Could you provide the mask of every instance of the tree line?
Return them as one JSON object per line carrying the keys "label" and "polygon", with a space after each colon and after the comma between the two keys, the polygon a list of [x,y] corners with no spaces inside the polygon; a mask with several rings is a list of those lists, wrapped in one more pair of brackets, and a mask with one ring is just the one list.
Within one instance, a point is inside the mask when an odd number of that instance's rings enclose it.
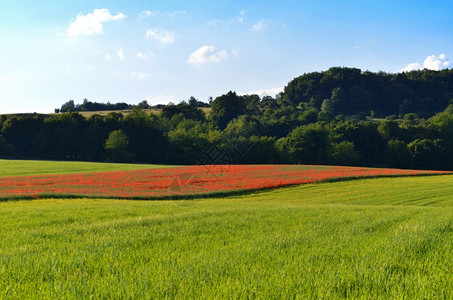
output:
{"label": "tree line", "polygon": [[[169,164],[249,164],[284,163],[321,164],[453,170],[453,93],[452,70],[434,72],[426,70],[399,74],[391,74],[363,72],[347,68],[332,68],[325,72],[306,74],[290,82],[283,92],[275,97],[252,95],[241,96],[231,91],[212,100],[208,115],[200,109],[199,101],[192,97],[188,101],[160,106],[160,113],[149,114],[141,107],[135,105],[126,116],[116,111],[104,116],[95,114],[87,118],[76,112],[45,115],[36,114],[10,117],[1,116],[0,156],[4,158],[22,158],[68,160],[131,162]],[[400,91],[402,83],[395,84],[395,80],[399,82],[414,80],[439,89],[415,92],[411,98],[405,98],[411,94],[407,91],[401,94],[391,91],[394,85]],[[354,92],[361,84],[362,90],[371,93],[365,99],[358,97]],[[405,107],[406,99],[411,102],[410,109]],[[407,83],[407,89],[418,86]],[[430,96],[433,100],[428,105],[426,101]],[[370,77],[379,78],[376,84]],[[391,101],[393,109],[386,106]],[[394,79],[403,76],[407,79]]]}

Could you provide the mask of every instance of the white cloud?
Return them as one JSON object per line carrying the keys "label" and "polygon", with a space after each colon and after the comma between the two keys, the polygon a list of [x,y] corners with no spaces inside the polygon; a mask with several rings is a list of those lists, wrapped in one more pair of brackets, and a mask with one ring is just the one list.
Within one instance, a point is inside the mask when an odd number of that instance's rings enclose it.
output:
{"label": "white cloud", "polygon": [[215,19],[208,22],[207,24],[211,26],[220,25],[225,25],[227,26],[236,23],[243,23],[244,20],[245,10],[241,10],[239,14],[233,18],[229,20],[225,20]]}
{"label": "white cloud", "polygon": [[146,18],[148,17],[155,16],[161,14],[161,13],[162,12],[158,11],[145,10],[143,11],[139,14],[140,19]]}
{"label": "white cloud", "polygon": [[119,58],[119,59],[124,60],[125,58],[124,54],[122,49],[119,49],[117,52],[117,54]]}
{"label": "white cloud", "polygon": [[151,77],[152,75],[148,73],[136,72],[132,72],[131,75],[132,77],[140,79],[146,79]]}
{"label": "white cloud", "polygon": [[244,21],[245,10],[241,10],[240,14],[233,19],[233,21],[241,23]]}
{"label": "white cloud", "polygon": [[166,31],[158,29],[149,29],[146,33],[145,35],[146,39],[153,40],[155,40],[162,44],[170,44],[175,42],[175,35],[174,33],[170,31]]}
{"label": "white cloud", "polygon": [[183,11],[177,10],[170,12],[163,13],[159,11],[144,10],[139,14],[139,18],[142,19],[149,17],[157,16],[160,15],[171,18],[172,20],[176,15],[180,14],[184,14],[188,12],[184,10]]}
{"label": "white cloud", "polygon": [[268,22],[264,20],[261,20],[257,22],[257,23],[252,26],[252,30],[255,31],[260,31],[266,28],[268,23]]}
{"label": "white cloud", "polygon": [[240,49],[236,48],[233,48],[232,51],[232,53],[235,58],[239,58],[240,56]]}
{"label": "white cloud", "polygon": [[121,20],[127,17],[126,16],[126,15],[122,13],[120,13],[114,16],[112,16],[111,20],[116,21]]}
{"label": "white cloud", "polygon": [[174,18],[175,16],[179,14],[184,14],[188,12],[184,10],[183,11],[177,10],[174,11],[166,14],[169,18]]}
{"label": "white cloud", "polygon": [[191,54],[189,58],[188,63],[195,65],[211,62],[214,63],[218,63],[228,58],[228,53],[224,50],[216,50],[214,46],[210,46],[206,45],[201,47]]}
{"label": "white cloud", "polygon": [[433,70],[439,70],[447,67],[452,64],[451,63],[448,59],[445,54],[441,54],[437,57],[434,55],[429,56],[425,59],[423,64],[424,68],[430,69]]}
{"label": "white cloud", "polygon": [[147,52],[149,53],[144,53],[140,51],[137,52],[137,57],[143,59],[147,60],[150,56],[151,57],[155,55],[150,51]]}
{"label": "white cloud", "polygon": [[146,99],[151,105],[162,104],[167,104],[170,102],[175,103],[176,97],[175,95],[171,94],[162,94],[160,95],[151,97],[147,97]]}
{"label": "white cloud", "polygon": [[124,19],[127,16],[122,13],[118,13],[117,15],[111,15],[108,9],[102,8],[104,9],[94,9],[93,13],[91,13],[84,15],[79,14],[76,19],[76,20],[72,22],[67,30],[67,34],[71,37],[75,37],[81,35],[89,35],[89,36],[103,33],[103,23],[110,21],[116,21]]}
{"label": "white cloud", "polygon": [[138,50],[137,57],[144,59],[148,59],[148,55],[144,53],[143,54],[140,50],[139,52]]}
{"label": "white cloud", "polygon": [[400,73],[405,72],[409,72],[415,70],[419,70],[423,68],[421,64],[419,63],[411,63],[409,64],[404,68],[399,71]]}
{"label": "white cloud", "polygon": [[112,56],[111,55],[107,53],[105,56],[106,61],[107,60],[111,60],[112,58]]}
{"label": "white cloud", "polygon": [[261,96],[259,97],[268,96],[273,96],[273,97],[278,94],[284,90],[284,87],[277,87],[279,88],[265,89],[252,91],[244,93],[240,93],[239,95],[251,95],[255,94]]}
{"label": "white cloud", "polygon": [[440,70],[446,68],[448,68],[451,64],[451,63],[444,53],[439,55],[440,56],[433,55],[426,57],[422,65],[419,63],[412,63],[408,64],[405,68],[402,69],[398,72],[407,72],[415,70],[427,69],[434,70]]}

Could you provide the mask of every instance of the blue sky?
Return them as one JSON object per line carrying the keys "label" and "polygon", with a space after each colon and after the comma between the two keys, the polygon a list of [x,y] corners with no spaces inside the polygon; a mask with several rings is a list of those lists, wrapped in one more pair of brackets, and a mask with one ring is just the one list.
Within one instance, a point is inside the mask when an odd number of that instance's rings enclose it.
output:
{"label": "blue sky", "polygon": [[357,67],[363,70],[395,72],[420,68],[440,69],[453,67],[453,2],[449,1],[370,0],[316,1],[293,0],[271,1],[150,1],[42,0],[38,1],[18,0],[1,0],[0,5],[0,113],[31,112],[49,113],[71,98],[80,104],[85,97],[91,101],[137,103],[145,99],[152,104],[182,101],[192,96],[204,101],[232,90],[240,93],[263,92],[273,95],[293,78],[308,72],[325,70],[333,66]]}

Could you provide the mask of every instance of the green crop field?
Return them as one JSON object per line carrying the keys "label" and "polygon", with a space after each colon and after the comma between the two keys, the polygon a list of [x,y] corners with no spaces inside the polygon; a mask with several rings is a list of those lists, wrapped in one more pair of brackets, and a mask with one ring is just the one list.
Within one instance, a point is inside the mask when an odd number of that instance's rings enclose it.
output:
{"label": "green crop field", "polygon": [[198,200],[174,201],[129,201],[90,199],[51,199],[0,202],[0,298],[24,299],[92,298],[114,299],[131,298],[327,298],[427,298],[453,298],[453,175],[436,176],[367,179],[332,183],[313,184],[239,196]]}
{"label": "green crop field", "polygon": [[15,176],[41,175],[60,174],[86,173],[91,172],[104,172],[115,171],[132,170],[156,168],[171,167],[171,166],[140,164],[129,164],[107,163],[83,162],[59,161],[8,160],[0,159],[0,177]]}

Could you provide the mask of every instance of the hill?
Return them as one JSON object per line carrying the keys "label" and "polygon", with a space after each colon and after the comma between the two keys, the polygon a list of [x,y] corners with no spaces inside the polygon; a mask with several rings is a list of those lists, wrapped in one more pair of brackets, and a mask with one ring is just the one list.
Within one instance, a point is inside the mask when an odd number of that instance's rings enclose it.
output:
{"label": "hill", "polygon": [[384,116],[414,113],[424,117],[428,117],[444,110],[453,100],[453,69],[445,69],[440,71],[426,70],[428,69],[394,74],[381,72],[375,73],[367,71],[363,72],[359,69],[334,67],[326,71],[308,73],[294,79],[285,87],[282,98],[293,105],[297,105],[325,110],[336,114],[353,114],[362,113],[369,115],[371,111],[378,116]]}

